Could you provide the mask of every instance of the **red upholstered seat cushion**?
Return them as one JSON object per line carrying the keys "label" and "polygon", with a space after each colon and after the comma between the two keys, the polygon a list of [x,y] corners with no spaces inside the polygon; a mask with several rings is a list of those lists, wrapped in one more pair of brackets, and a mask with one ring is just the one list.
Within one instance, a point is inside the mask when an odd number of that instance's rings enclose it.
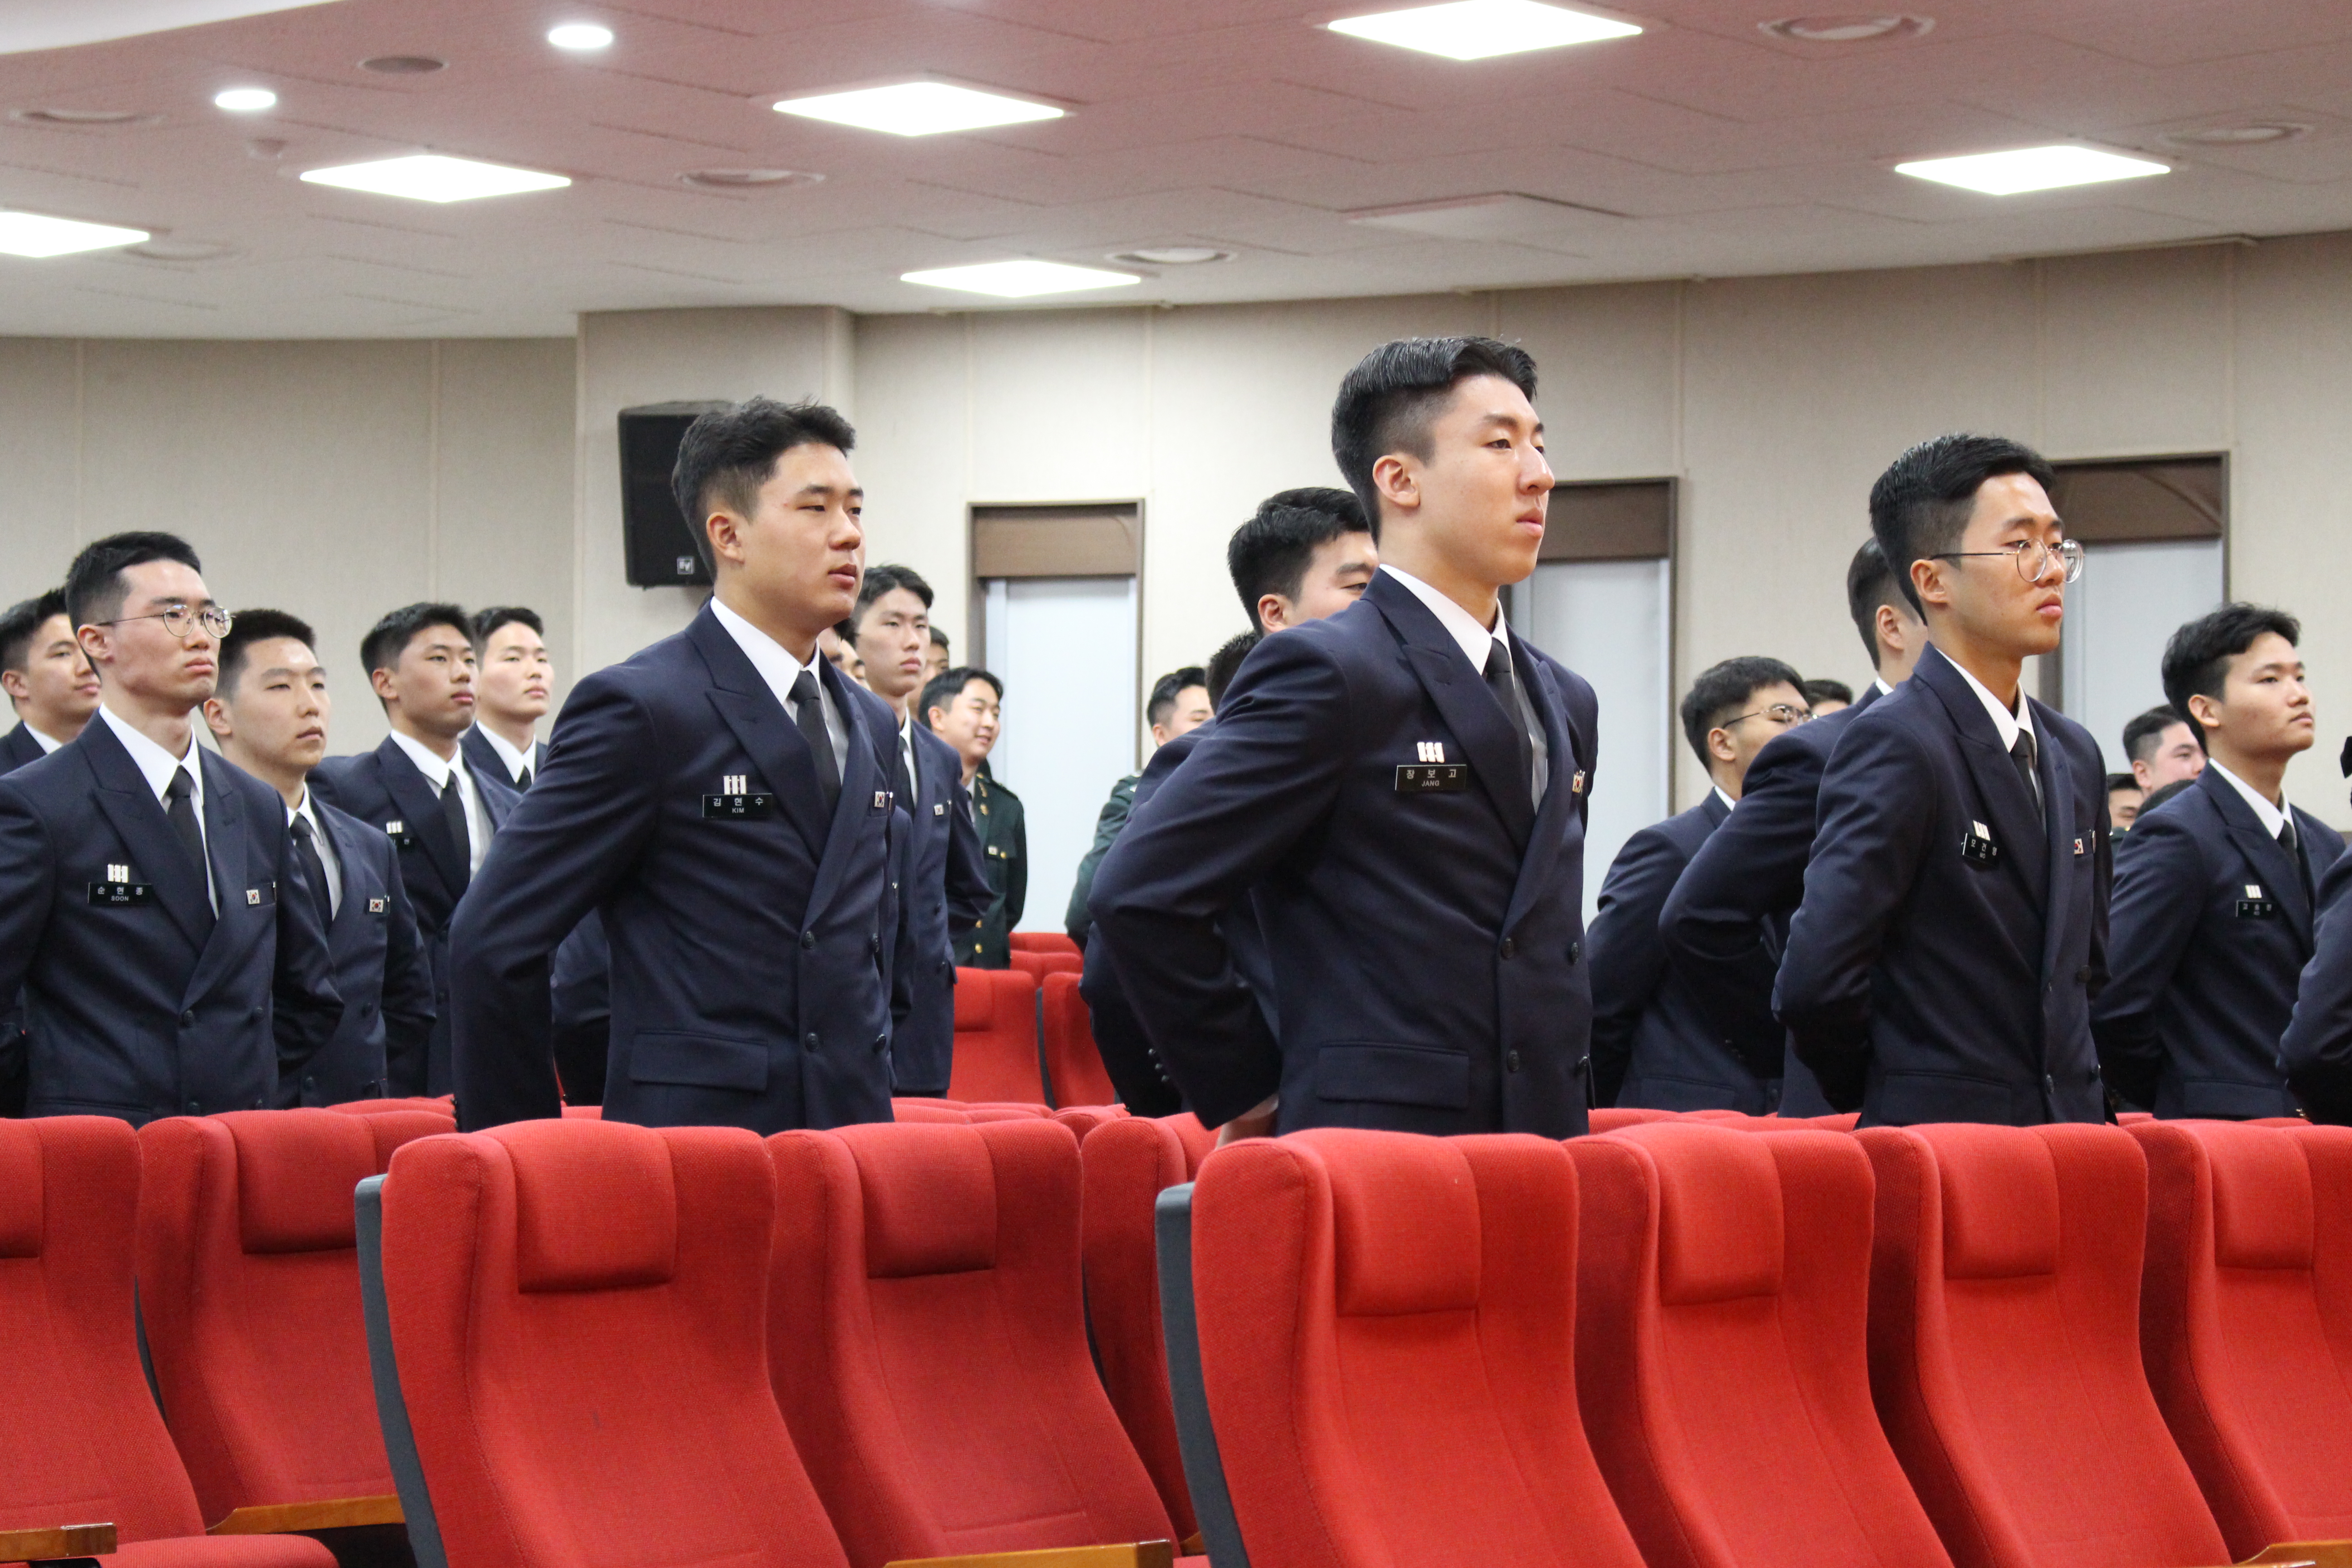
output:
{"label": "red upholstered seat cushion", "polygon": [[1580,1188],[1577,1357],[1580,1408],[1603,1472],[1649,1568],[1810,1568],[1832,1563],[1860,1568],[1933,1568],[1948,1561],[1885,1441],[1871,1402],[1865,1346],[1873,1182],[1866,1158],[1850,1137],[1800,1129],[1764,1137],[1718,1123],[1679,1121],[1634,1127],[1613,1136],[1570,1141]]}
{"label": "red upholstered seat cushion", "polygon": [[2131,1134],[2116,1127],[2064,1124],[2032,1128],[1942,1124],[1856,1133],[1878,1178],[1870,1327],[1874,1393],[1891,1443],[1958,1568],[2175,1568],[2226,1562],[2226,1547],[2157,1407],[2141,1366],[2138,1304],[2147,1196],[2146,1164]]}
{"label": "red upholstered seat cushion", "polygon": [[1651,1108],[1596,1108],[1589,1112],[1590,1131],[1596,1135],[1646,1122],[1671,1120],[1675,1113]]}
{"label": "red upholstered seat cushion", "polygon": [[1042,979],[1043,1039],[1054,1102],[1062,1108],[1107,1106],[1118,1100],[1092,1035],[1090,1013],[1079,990],[1079,970],[1066,969],[1047,973]]}
{"label": "red upholstered seat cushion", "polygon": [[955,991],[955,1025],[949,1099],[966,1103],[1006,1102],[1044,1104],[1046,1096],[1038,1061],[1036,981],[1016,967],[1002,971],[958,969]]}
{"label": "red upholstered seat cushion", "polygon": [[1169,1519],[1109,1406],[1088,1352],[1080,1295],[1078,1149],[1069,1130],[1051,1121],[1030,1118],[967,1125],[899,1124],[782,1133],[769,1141],[779,1185],[769,1353],[777,1397],[855,1568],[874,1568],[904,1558],[1172,1538]]}
{"label": "red upholstered seat cushion", "polygon": [[1202,1163],[1193,1203],[1193,1281],[1206,1392],[1238,1523],[1253,1562],[1303,1568],[1571,1564],[1636,1568],[1640,1561],[1598,1471],[1578,1417],[1573,1342],[1577,1238],[1577,1174],[1562,1144],[1528,1137],[1426,1138],[1366,1131],[1319,1130],[1221,1148]]}

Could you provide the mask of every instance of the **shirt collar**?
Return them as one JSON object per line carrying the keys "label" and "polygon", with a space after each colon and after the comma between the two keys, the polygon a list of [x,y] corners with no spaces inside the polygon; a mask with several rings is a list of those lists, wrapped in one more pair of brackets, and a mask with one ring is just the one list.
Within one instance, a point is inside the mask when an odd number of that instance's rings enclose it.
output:
{"label": "shirt collar", "polygon": [[1874,689],[1882,696],[1892,696],[1894,689],[1882,678],[1875,678],[1873,683]]}
{"label": "shirt collar", "polygon": [[715,617],[747,656],[756,670],[782,700],[787,699],[800,674],[808,673],[823,693],[823,681],[819,666],[824,658],[821,644],[814,648],[807,663],[798,660],[765,632],[714,596],[709,602]]}
{"label": "shirt collar", "polygon": [[2281,801],[2275,805],[2265,798],[2252,786],[2210,755],[2206,765],[2234,788],[2254,812],[2267,835],[2274,839],[2289,819],[2289,809],[2282,789]]}
{"label": "shirt collar", "polygon": [[22,727],[34,736],[44,755],[57,751],[65,743],[52,737],[28,722],[25,722]]}
{"label": "shirt collar", "polygon": [[451,773],[464,772],[458,760],[445,760],[416,740],[395,729],[391,731],[391,739],[413,762],[436,794],[446,789]]}
{"label": "shirt collar", "polygon": [[478,721],[474,728],[491,747],[502,764],[510,781],[520,784],[521,773],[532,763],[530,756],[516,749],[494,731]]}
{"label": "shirt collar", "polygon": [[1413,575],[1384,562],[1379,569],[1393,576],[1433,614],[1446,632],[1456,641],[1474,670],[1484,673],[1492,644],[1502,641],[1507,649],[1507,637],[1499,605],[1494,627],[1482,626],[1471,615],[1453,600]]}
{"label": "shirt collar", "polygon": [[1726,792],[1720,784],[1715,784],[1712,791],[1714,797],[1723,804],[1727,811],[1734,810],[1738,803]]}
{"label": "shirt collar", "polygon": [[98,710],[125,749],[159,801],[163,800],[173,775],[184,767],[191,776],[194,788],[193,800],[201,817],[204,791],[203,771],[192,729],[187,753],[175,758],[163,747],[102,704]]}
{"label": "shirt collar", "polygon": [[1955,660],[1951,660],[1954,668],[1958,671],[1980,700],[1997,730],[2001,749],[2005,752],[2011,750],[2020,733],[2034,734],[2031,715],[2031,704],[2021,685],[2017,710],[2010,710],[1976,677]]}

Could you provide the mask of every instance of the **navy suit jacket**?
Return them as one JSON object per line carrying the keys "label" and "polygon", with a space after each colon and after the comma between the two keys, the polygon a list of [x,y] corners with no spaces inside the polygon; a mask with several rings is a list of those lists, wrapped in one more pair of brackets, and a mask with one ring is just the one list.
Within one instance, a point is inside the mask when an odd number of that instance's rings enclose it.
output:
{"label": "navy suit jacket", "polygon": [[0,776],[39,760],[47,753],[39,742],[26,724],[20,721],[0,737]]}
{"label": "navy suit jacket", "polygon": [[1775,1110],[1781,1064],[1781,1035],[1777,1026],[1742,1046],[1700,1009],[1681,973],[1672,969],[1660,933],[1660,912],[1691,859],[1734,813],[1712,789],[1703,802],[1629,838],[1607,873],[1589,941],[1593,1011],[1592,1072],[1595,1103],[1675,1110],[1726,1109],[1760,1115]]}
{"label": "navy suit jacket", "polygon": [[[908,1096],[944,1097],[950,1081],[952,1057],[955,970],[950,931],[970,929],[983,918],[992,899],[977,829],[964,804],[961,758],[955,750],[920,723],[912,727],[919,800],[899,803],[903,814],[912,807],[905,840],[903,946],[898,961],[907,1013],[894,1033],[891,1055],[895,1092]],[[898,747],[893,734],[894,772]]]}
{"label": "navy suit jacket", "polygon": [[[478,779],[486,775],[507,787],[510,793],[520,793],[520,788],[507,769],[506,762],[477,723],[459,737],[460,749]],[[530,769],[534,782],[544,767],[547,750],[546,742],[534,742],[530,753]]]}
{"label": "navy suit jacket", "polygon": [[[443,819],[439,795],[402,748],[389,735],[371,752],[323,761],[310,779],[320,798],[389,836],[397,846],[400,875],[427,949],[434,984],[435,1020],[425,1054],[412,1063],[392,1062],[391,1089],[395,1095],[441,1095],[453,1091],[450,978],[451,931],[455,910],[468,887],[467,862]],[[519,798],[501,767],[476,768],[467,760],[493,836],[501,829]]]}
{"label": "navy suit jacket", "polygon": [[2318,912],[2313,956],[2303,971],[2292,1016],[2279,1046],[2279,1064],[2308,1116],[2316,1122],[2339,1125],[2352,1123],[2352,854],[2340,854],[2317,886]]}
{"label": "navy suit jacket", "polygon": [[605,1117],[649,1125],[732,1124],[762,1132],[890,1120],[892,985],[899,913],[891,875],[907,824],[895,804],[896,723],[887,707],[823,663],[819,674],[848,721],[838,808],[826,819],[809,746],[750,660],[707,605],[686,629],[578,682],[558,718],[545,768],[499,835],[458,914],[454,937],[455,1061],[460,1125],[473,1129],[558,1112],[550,1035],[549,956],[591,909],[598,910],[611,953],[611,1052],[603,1103]]}
{"label": "navy suit jacket", "polygon": [[[2109,945],[2110,980],[2092,1008],[2093,1027],[2110,1085],[2125,1100],[2166,1118],[2254,1118],[2300,1113],[2278,1062],[2280,1039],[2294,1009],[2298,981],[2314,952],[2314,910],[2294,858],[2263,829],[2253,810],[2217,770],[2208,767],[2192,788],[2137,821],[2117,849]],[[2294,813],[2296,837],[2315,884],[2344,851],[2341,835],[2299,809]]]}
{"label": "navy suit jacket", "polygon": [[[24,1113],[26,1081],[24,998],[19,994],[10,999],[0,1012],[0,1117],[21,1117]],[[0,775],[5,775],[47,754],[27,727],[20,721],[0,737]]]}
{"label": "navy suit jacket", "polygon": [[397,850],[384,833],[318,799],[311,804],[335,854],[341,886],[340,902],[327,929],[336,984],[345,1005],[341,1023],[327,1047],[280,1083],[275,1103],[282,1107],[323,1106],[386,1096],[391,1083],[419,1081],[435,1016],[435,990],[430,960],[400,876]]}
{"label": "navy suit jacket", "polygon": [[1696,1009],[1745,1058],[1761,1062],[1776,1050],[1781,1053],[1780,1113],[1790,1117],[1825,1114],[1832,1110],[1811,1072],[1788,1047],[1786,1032],[1772,1013],[1772,990],[1786,942],[1789,920],[1803,897],[1805,872],[1815,837],[1821,781],[1840,732],[1883,695],[1874,684],[1850,707],[1795,728],[1772,740],[1751,762],[1738,810],[1705,842],[1685,868],[1660,912],[1659,933],[1672,968]]}
{"label": "navy suit jacket", "polygon": [[209,907],[205,877],[174,833],[157,797],[110,725],[98,719],[70,745],[0,780],[0,995],[26,990],[29,1031],[27,1114],[100,1114],[140,1124],[158,1117],[266,1107],[284,1070],[298,1072],[330,1042],[342,1013],[327,940],[293,858],[283,802],[274,790],[200,746],[205,837],[218,912]]}
{"label": "navy suit jacket", "polygon": [[[1560,1138],[1585,1131],[1591,997],[1580,959],[1584,817],[1597,724],[1593,691],[1579,676],[1513,637],[1513,655],[1549,751],[1549,786],[1538,806],[1521,771],[1514,724],[1450,634],[1402,583],[1383,573],[1340,615],[1269,637],[1245,660],[1218,715],[1104,858],[1089,904],[1133,1007],[1170,1072],[1204,1123],[1219,1125],[1280,1090],[1279,1128],[1339,1125],[1441,1133],[1517,1131]],[[1280,1037],[1235,971],[1219,915],[1250,894],[1271,960]],[[1422,790],[1420,766],[1442,744],[1454,788]]]}
{"label": "navy suit jacket", "polygon": [[2089,1023],[2089,995],[2104,979],[2110,865],[2101,754],[2086,730],[2035,700],[2031,708],[2045,814],[2042,819],[1982,704],[1956,665],[1931,646],[1904,686],[1843,727],[1822,784],[1819,831],[1777,981],[1775,1008],[1833,1107],[1862,1110],[1864,1123],[2101,1121],[2108,1112]]}

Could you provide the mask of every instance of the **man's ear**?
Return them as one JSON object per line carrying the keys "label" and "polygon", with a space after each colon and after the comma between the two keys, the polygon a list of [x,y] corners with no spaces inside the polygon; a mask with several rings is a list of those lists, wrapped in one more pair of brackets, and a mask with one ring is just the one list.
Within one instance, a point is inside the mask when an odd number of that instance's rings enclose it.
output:
{"label": "man's ear", "polygon": [[1727,764],[1737,762],[1737,754],[1729,732],[1720,726],[1708,731],[1706,743],[1709,754],[1714,760]]}
{"label": "man's ear", "polygon": [[21,701],[30,695],[28,679],[24,672],[11,669],[0,672],[0,690],[4,690],[13,700]]}
{"label": "man's ear", "polygon": [[396,697],[393,670],[381,667],[370,670],[370,683],[374,693],[383,701],[388,704]]}
{"label": "man's ear", "polygon": [[741,565],[745,557],[739,532],[745,525],[744,521],[730,510],[722,509],[711,512],[706,519],[704,527],[714,558],[714,567],[719,561],[732,565]]}
{"label": "man's ear", "polygon": [[110,647],[110,628],[91,625],[76,627],[76,637],[85,658],[95,669],[102,664],[104,653]]}
{"label": "man's ear", "polygon": [[1945,579],[1944,562],[1923,558],[1913,561],[1909,568],[1909,576],[1920,605],[1948,607],[1951,602],[1949,585]]}
{"label": "man's ear", "polygon": [[1883,652],[1890,652],[1899,657],[1908,654],[1914,622],[1894,605],[1882,603],[1875,611],[1874,630],[1877,640]]}
{"label": "man's ear", "polygon": [[1260,596],[1255,605],[1262,630],[1272,631],[1290,627],[1288,601],[1283,595],[1268,593]]}
{"label": "man's ear", "polygon": [[205,723],[217,741],[226,742],[233,735],[233,727],[226,707],[220,698],[214,696],[205,700],[201,707]]}
{"label": "man's ear", "polygon": [[2218,727],[2221,717],[2221,705],[2207,694],[2196,693],[2189,697],[2188,705],[2192,721],[2200,730],[2209,732]]}
{"label": "man's ear", "polygon": [[1377,460],[1371,473],[1374,488],[1379,497],[1400,510],[1408,511],[1417,509],[1421,499],[1419,487],[1420,465],[1399,454],[1389,454]]}

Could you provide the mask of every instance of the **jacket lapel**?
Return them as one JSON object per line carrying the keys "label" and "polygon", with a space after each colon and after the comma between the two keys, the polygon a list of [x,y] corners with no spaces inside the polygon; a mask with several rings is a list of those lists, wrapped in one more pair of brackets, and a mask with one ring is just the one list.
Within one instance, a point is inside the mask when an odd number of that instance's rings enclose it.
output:
{"label": "jacket lapel", "polygon": [[[278,913],[273,895],[285,889],[268,888],[262,858],[253,854],[253,835],[267,830],[267,825],[248,822],[244,805],[224,771],[229,766],[207,752],[201,759],[205,770],[205,837],[219,913],[184,994],[191,1001],[205,994],[229,966],[250,947],[262,930],[273,926]],[[259,906],[247,903],[248,889],[259,889],[273,901]]]}
{"label": "jacket lapel", "polygon": [[[2245,862],[2268,898],[2277,902],[2307,951],[2312,940],[2312,910],[2304,894],[2301,872],[2284,847],[2264,831],[2252,809],[2230,783],[2209,765],[2199,776],[2197,787],[2202,790],[2221,818]],[[2295,825],[2298,836],[2305,831],[2305,824],[2298,819]]]}
{"label": "jacket lapel", "polygon": [[1549,763],[1545,797],[1532,814],[1533,826],[1504,929],[1508,932],[1550,880],[1564,846],[1567,820],[1578,805],[1579,742],[1549,664],[1514,634],[1512,657],[1547,742]]}
{"label": "jacket lapel", "polygon": [[[2055,889],[2073,887],[2065,879],[2075,872],[2075,841],[2095,830],[2093,824],[2075,825],[2073,818],[2074,794],[2071,763],[2053,738],[2055,714],[2036,700],[2027,699],[2035,726],[2037,770],[2042,783],[2046,835],[2045,887]],[[2058,900],[2044,893],[2043,950],[2041,973],[2046,981],[2054,975],[2066,928],[2065,910],[2056,907]],[[2086,857],[2095,847],[2084,839],[2082,850]]]}
{"label": "jacket lapel", "polygon": [[397,743],[388,737],[379,746],[375,756],[385,781],[386,792],[401,812],[405,832],[421,845],[453,904],[469,880],[469,870],[444,821],[439,795]]}
{"label": "jacket lapel", "polygon": [[[825,818],[809,747],[756,668],[707,606],[688,626],[687,636],[701,654],[713,683],[708,698],[751,759],[761,781],[774,792],[784,813],[803,839],[812,857],[823,856],[831,824]],[[720,781],[710,780],[707,787],[716,791]]]}
{"label": "jacket lapel", "polygon": [[[1939,700],[1955,729],[1962,758],[2005,865],[2021,879],[2037,907],[2045,909],[2050,871],[2047,849],[2050,835],[2037,819],[2034,805],[1979,698],[1948,658],[1931,646],[1921,658],[1911,679],[1922,681]],[[2037,752],[2048,751],[2037,732]]]}
{"label": "jacket lapel", "polygon": [[[847,753],[842,760],[842,785],[835,811],[825,839],[807,912],[812,922],[837,888],[851,858],[849,850],[866,819],[873,795],[895,791],[896,767],[886,773],[878,752],[885,742],[863,705],[853,700],[848,684],[830,661],[821,661],[819,678],[844,716]],[[895,732],[887,738],[888,752],[896,754]],[[895,823],[886,825],[895,833]]]}
{"label": "jacket lapel", "polygon": [[201,868],[192,864],[146,780],[103,718],[94,716],[73,745],[82,752],[98,785],[93,796],[124,844],[133,879],[150,884],[194,949],[202,950],[214,923]]}
{"label": "jacket lapel", "polygon": [[1385,574],[1376,574],[1364,595],[1382,614],[1403,646],[1409,665],[1427,691],[1472,769],[1473,780],[1497,811],[1517,850],[1527,850],[1536,817],[1529,781],[1517,778],[1520,752],[1508,719],[1484,683],[1483,672],[1471,668],[1459,644],[1410,589]]}

